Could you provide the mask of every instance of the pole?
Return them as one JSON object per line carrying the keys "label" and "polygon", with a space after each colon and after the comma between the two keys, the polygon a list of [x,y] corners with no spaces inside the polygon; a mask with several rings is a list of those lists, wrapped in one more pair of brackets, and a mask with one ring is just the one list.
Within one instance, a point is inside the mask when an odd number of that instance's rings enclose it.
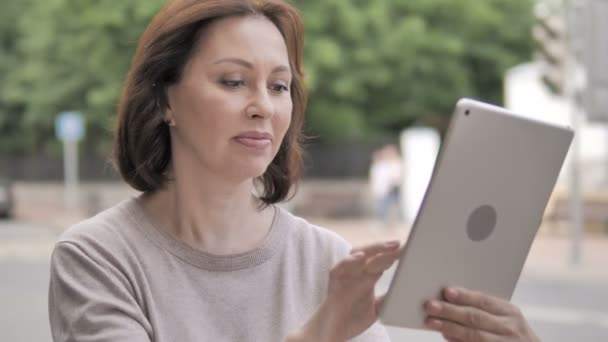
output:
{"label": "pole", "polygon": [[577,101],[576,96],[570,96],[569,103],[570,103],[571,121],[572,128],[575,133],[572,143],[571,157],[570,164],[571,168],[570,175],[570,199],[571,223],[570,232],[571,238],[570,261],[571,266],[576,267],[581,264],[581,246],[582,234],[584,223],[584,219],[582,213],[582,205],[580,183],[580,171],[579,166],[580,158],[579,123],[580,108]]}
{"label": "pole", "polygon": [[65,140],[63,144],[64,150],[64,169],[65,191],[65,206],[67,211],[71,212],[77,209],[78,183],[78,144],[76,140]]}
{"label": "pole", "polygon": [[577,62],[575,51],[579,46],[576,40],[581,37],[575,37],[572,16],[579,13],[573,13],[573,6],[576,2],[569,0],[564,0],[564,7],[568,36],[568,51],[564,70],[566,75],[565,93],[570,109],[570,117],[572,128],[575,132],[572,143],[570,166],[570,209],[571,213],[570,232],[571,241],[570,256],[570,266],[575,267],[581,266],[582,252],[581,243],[584,224],[583,209],[580,180],[580,115],[582,114],[580,96],[581,91],[584,86],[581,81],[580,72]]}

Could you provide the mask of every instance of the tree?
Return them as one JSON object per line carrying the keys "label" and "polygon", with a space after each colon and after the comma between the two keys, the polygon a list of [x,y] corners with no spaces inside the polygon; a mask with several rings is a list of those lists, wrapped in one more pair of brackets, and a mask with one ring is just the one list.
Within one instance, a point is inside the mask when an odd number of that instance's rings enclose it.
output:
{"label": "tree", "polygon": [[533,0],[490,0],[486,1],[464,0],[376,0],[372,1],[340,0],[310,1],[295,1],[303,13],[307,30],[306,62],[311,92],[309,112],[311,130],[326,138],[363,137],[374,132],[398,132],[412,123],[430,124],[444,130],[456,99],[462,96],[476,97],[497,103],[502,101],[502,75],[506,69],[522,61],[528,60],[531,55],[532,45],[529,32],[532,24]]}
{"label": "tree", "polygon": [[[23,131],[18,133],[29,138],[20,142],[28,149],[49,146],[47,142],[54,142],[54,119],[58,112],[68,110],[79,110],[85,116],[87,127],[87,141],[91,144],[98,141],[101,149],[107,148],[117,100],[140,34],[151,17],[163,4],[163,0],[125,1],[49,0],[45,1],[32,1],[27,7],[19,9],[28,15],[19,16],[17,28],[20,40],[13,50],[13,56],[19,56],[19,60],[7,76],[9,86],[4,89],[3,103],[21,109],[21,112],[5,112],[3,116],[14,115],[21,117]],[[19,3],[10,0],[9,4]]]}
{"label": "tree", "polygon": [[17,46],[20,38],[20,33],[17,28],[18,14],[24,12],[29,7],[29,1],[13,1],[3,2],[0,6],[0,118],[0,148],[3,151],[15,151],[27,144],[27,137],[21,133],[24,126],[24,121],[21,114],[24,110],[24,102],[12,101],[7,94],[11,88],[11,72],[18,68],[19,64],[22,59],[22,54],[18,51]]}
{"label": "tree", "polygon": [[[324,140],[366,139],[377,135],[396,133],[412,123],[425,123],[444,129],[455,100],[464,95],[500,103],[502,95],[502,75],[507,68],[530,58],[532,49],[530,32],[533,21],[532,10],[533,0],[373,0],[292,0],[304,15],[306,31],[305,63],[311,96],[307,122],[308,131]],[[87,145],[102,151],[108,150],[113,119],[119,94],[140,34],[155,12],[164,4],[166,0],[117,1],[70,0],[21,0],[0,3],[0,133],[0,151],[25,151],[43,148],[53,150],[58,148],[54,133],[54,119],[59,111],[78,110],[84,114],[87,122]]]}

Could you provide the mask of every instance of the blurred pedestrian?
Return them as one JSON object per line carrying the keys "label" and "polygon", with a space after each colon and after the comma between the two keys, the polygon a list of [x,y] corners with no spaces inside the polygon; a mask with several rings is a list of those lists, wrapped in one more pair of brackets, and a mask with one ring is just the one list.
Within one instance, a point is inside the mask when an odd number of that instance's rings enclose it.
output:
{"label": "blurred pedestrian", "polygon": [[388,144],[373,152],[369,175],[370,186],[374,204],[375,216],[377,223],[374,227],[379,224],[384,228],[388,227],[394,222],[403,223],[403,217],[401,205],[402,162],[397,146],[393,144]]}
{"label": "blurred pedestrian", "polygon": [[[399,242],[378,243],[353,249],[339,236],[295,216],[274,204],[287,198],[301,172],[301,130],[306,101],[302,72],[303,28],[297,11],[283,1],[243,0],[173,0],[155,16],[141,38],[120,100],[114,144],[115,163],[124,180],[142,193],[66,230],[52,253],[49,295],[49,316],[54,341],[159,341],[163,342],[216,341],[388,341],[387,332],[376,320],[382,300],[374,295],[375,283],[399,255]],[[528,333],[526,321],[519,314],[507,319],[471,306],[472,301],[490,303],[491,296],[475,294],[457,303],[442,302],[447,311],[431,309],[434,319],[429,324],[445,323],[449,327],[461,321],[461,328],[481,334],[485,328],[509,323],[510,331]],[[497,307],[510,309],[512,304],[500,302]],[[474,312],[479,319],[464,321]],[[256,184],[262,189],[258,195],[254,190]]]}

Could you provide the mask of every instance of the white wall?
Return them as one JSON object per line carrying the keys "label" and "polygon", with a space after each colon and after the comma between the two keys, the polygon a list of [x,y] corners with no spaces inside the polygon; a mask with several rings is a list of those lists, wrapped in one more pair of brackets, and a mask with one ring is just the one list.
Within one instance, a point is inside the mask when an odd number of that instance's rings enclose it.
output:
{"label": "white wall", "polygon": [[403,159],[403,164],[402,205],[405,222],[411,225],[416,216],[430,180],[440,145],[440,137],[436,129],[425,127],[414,127],[406,130],[401,134],[401,147]]}
{"label": "white wall", "polygon": [[[565,125],[571,122],[569,103],[562,97],[552,95],[543,85],[540,80],[540,66],[535,63],[526,63],[515,67],[508,71],[505,77],[505,107],[519,114]],[[606,185],[607,165],[606,158],[607,154],[608,132],[606,124],[598,123],[591,123],[584,117],[579,118],[580,128],[577,133],[580,143],[581,182],[586,189],[593,188]],[[558,180],[558,185],[566,185],[570,160],[568,156]]]}

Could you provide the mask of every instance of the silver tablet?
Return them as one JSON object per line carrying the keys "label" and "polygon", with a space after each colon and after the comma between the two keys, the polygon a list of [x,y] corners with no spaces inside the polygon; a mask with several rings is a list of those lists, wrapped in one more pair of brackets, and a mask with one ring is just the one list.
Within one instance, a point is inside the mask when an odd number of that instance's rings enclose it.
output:
{"label": "silver tablet", "polygon": [[384,324],[425,330],[423,304],[427,299],[440,298],[440,290],[447,286],[465,287],[510,300],[573,137],[572,129],[519,116],[502,108],[468,99],[461,99],[457,104],[433,171],[432,177],[396,270],[380,313],[381,320]]}

